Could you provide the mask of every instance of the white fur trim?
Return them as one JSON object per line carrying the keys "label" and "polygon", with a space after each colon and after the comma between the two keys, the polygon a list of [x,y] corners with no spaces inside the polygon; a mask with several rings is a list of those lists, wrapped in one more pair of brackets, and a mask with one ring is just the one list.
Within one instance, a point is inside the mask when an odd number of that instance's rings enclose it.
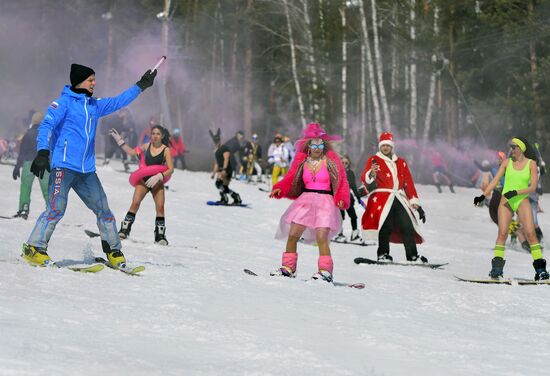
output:
{"label": "white fur trim", "polygon": [[417,197],[413,197],[413,198],[409,200],[410,204],[412,205],[416,205],[421,206],[420,203],[419,199]]}
{"label": "white fur trim", "polygon": [[394,142],[389,140],[383,140],[385,141],[380,141],[379,144],[379,148],[384,145],[388,145],[392,147],[393,148],[395,147]]}

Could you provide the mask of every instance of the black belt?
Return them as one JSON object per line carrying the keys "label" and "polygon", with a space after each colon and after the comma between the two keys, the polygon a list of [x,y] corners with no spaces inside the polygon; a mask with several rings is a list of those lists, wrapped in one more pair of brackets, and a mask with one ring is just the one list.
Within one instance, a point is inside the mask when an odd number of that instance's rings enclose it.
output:
{"label": "black belt", "polygon": [[316,190],[304,188],[304,192],[309,192],[321,194],[325,194],[332,195],[332,191],[322,190]]}

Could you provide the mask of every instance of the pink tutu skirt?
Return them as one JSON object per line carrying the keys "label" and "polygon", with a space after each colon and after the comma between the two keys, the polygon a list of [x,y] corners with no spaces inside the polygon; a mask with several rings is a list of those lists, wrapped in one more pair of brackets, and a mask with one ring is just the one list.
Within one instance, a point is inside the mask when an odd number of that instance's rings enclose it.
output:
{"label": "pink tutu skirt", "polygon": [[279,225],[275,238],[283,240],[287,240],[290,230],[291,224],[294,223],[306,226],[306,229],[302,235],[305,243],[313,245],[316,241],[316,228],[329,228],[329,240],[341,231],[342,221],[340,210],[335,206],[333,196],[328,194],[322,194],[311,192],[304,192],[295,200],[292,203],[282,216]]}

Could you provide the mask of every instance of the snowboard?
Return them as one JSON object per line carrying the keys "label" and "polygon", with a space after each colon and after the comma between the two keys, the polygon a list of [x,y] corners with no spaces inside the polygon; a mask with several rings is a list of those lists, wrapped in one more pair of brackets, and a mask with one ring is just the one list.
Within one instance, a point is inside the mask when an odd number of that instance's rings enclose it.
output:
{"label": "snowboard", "polygon": [[[361,289],[365,288],[365,284],[363,283],[353,283],[337,282],[333,281],[332,284],[337,287],[346,287],[350,288]],[[245,273],[252,276],[260,276],[252,270],[244,268],[246,269],[243,269],[244,273]],[[306,280],[304,279],[299,281],[306,282],[310,281],[311,280]]]}
{"label": "snowboard", "polygon": [[524,286],[527,285],[550,285],[550,280],[546,280],[538,281],[528,279],[516,278],[492,279],[488,277],[478,278],[462,277],[454,275],[454,277],[459,281],[467,282],[471,283],[490,284],[518,285]]}
{"label": "snowboard", "polygon": [[233,207],[237,207],[250,208],[249,204],[245,203],[237,204],[225,204],[218,201],[207,201],[206,204],[210,206],[220,206]]}
{"label": "snowboard", "polygon": [[357,264],[383,265],[411,266],[424,267],[428,268],[437,269],[442,267],[449,264],[447,263],[420,263],[412,262],[404,261],[406,262],[395,261],[391,262],[385,261],[380,261],[362,257],[354,258],[354,262]]}

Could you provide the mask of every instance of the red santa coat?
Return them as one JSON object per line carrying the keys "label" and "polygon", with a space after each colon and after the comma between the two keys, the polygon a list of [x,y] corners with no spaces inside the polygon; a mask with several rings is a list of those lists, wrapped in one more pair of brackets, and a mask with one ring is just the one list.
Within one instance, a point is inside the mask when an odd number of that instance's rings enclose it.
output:
{"label": "red santa coat", "polygon": [[[417,244],[423,243],[423,239],[420,233],[418,224],[411,205],[415,204],[420,205],[417,192],[407,162],[394,154],[391,159],[379,152],[375,155],[369,158],[361,175],[361,181],[366,185],[374,181],[369,177],[374,159],[380,167],[376,178],[377,188],[369,195],[365,211],[362,218],[362,226],[364,234],[364,239],[378,240],[378,233],[387,217],[395,199],[398,199],[405,209],[411,220],[415,231],[415,239]],[[395,243],[403,243],[403,237],[398,227],[394,226],[390,238],[390,242]]]}

